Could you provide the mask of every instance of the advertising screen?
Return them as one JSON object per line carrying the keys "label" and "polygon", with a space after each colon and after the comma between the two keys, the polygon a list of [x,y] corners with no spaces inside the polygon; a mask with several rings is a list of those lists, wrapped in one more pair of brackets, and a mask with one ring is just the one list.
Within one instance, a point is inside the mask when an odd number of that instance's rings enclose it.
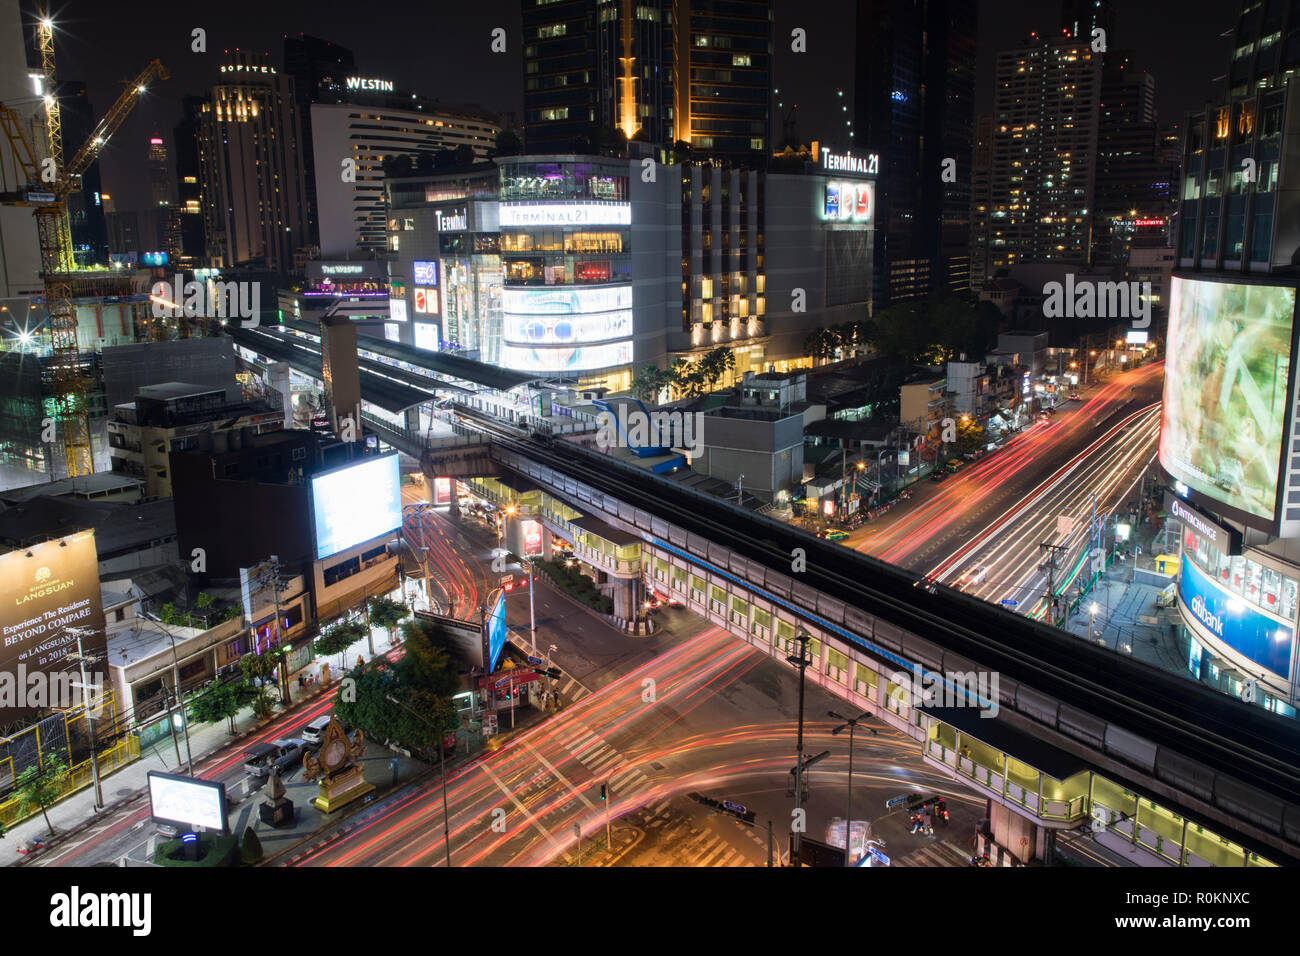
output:
{"label": "advertising screen", "polygon": [[487,667],[489,673],[495,670],[501,652],[506,641],[505,602],[505,596],[503,591],[498,597],[493,609],[487,621],[489,660]]}
{"label": "advertising screen", "polygon": [[833,182],[825,184],[822,218],[827,221],[866,223],[871,221],[875,207],[874,184],[866,182]]}
{"label": "advertising screen", "polygon": [[1211,634],[1228,647],[1255,663],[1278,675],[1289,676],[1293,637],[1292,627],[1253,607],[1242,599],[1223,590],[1191,562],[1184,560],[1181,565],[1179,592],[1182,602],[1194,618]]}
{"label": "advertising screen", "polygon": [[[91,633],[82,637],[82,650],[103,660],[107,658],[105,629],[94,531],[83,531],[0,555],[0,672],[16,676],[56,672],[73,669],[66,655],[76,650],[76,637],[67,633],[68,627],[85,628]],[[19,699],[0,704],[0,724],[16,721],[33,709]],[[72,700],[52,703],[63,708],[72,706]],[[24,691],[27,683],[20,679],[15,686]]]}
{"label": "advertising screen", "polygon": [[592,343],[631,337],[633,333],[633,314],[631,309],[582,315],[555,314],[541,315],[508,314],[503,316],[503,337],[506,342],[514,344],[551,344]]}
{"label": "advertising screen", "polygon": [[531,518],[522,522],[522,527],[524,538],[524,549],[526,555],[534,555],[542,552],[542,527],[539,521]]}
{"label": "advertising screen", "polygon": [[404,322],[408,321],[407,301],[396,298],[390,298],[389,304],[390,318],[396,322]]}
{"label": "advertising screen", "polygon": [[436,352],[440,347],[440,335],[438,323],[416,322],[413,326],[415,347]]}
{"label": "advertising screen", "polygon": [[370,459],[312,478],[311,491],[318,560],[322,559],[353,546],[396,530],[401,523],[400,475],[397,455],[393,454]]}
{"label": "advertising screen", "polygon": [[506,344],[501,347],[501,366],[515,370],[529,372],[552,372],[594,370],[629,364],[632,360],[632,340],[567,348],[532,348]]}
{"label": "advertising screen", "polygon": [[169,261],[168,252],[156,251],[154,252],[144,252],[139,254],[139,263],[144,266],[159,267],[168,265]]}
{"label": "advertising screen", "polygon": [[151,770],[147,773],[152,819],[156,822],[165,822],[222,833],[226,832],[228,811],[225,784]]}
{"label": "advertising screen", "polygon": [[452,479],[445,477],[435,477],[433,484],[433,503],[436,505],[444,505],[450,503],[452,495],[451,485]]}
{"label": "advertising screen", "polygon": [[506,314],[527,316],[541,314],[586,314],[631,309],[633,305],[632,285],[623,284],[610,286],[588,287],[571,287],[560,289],[533,288],[529,289],[504,289],[503,310]]}
{"label": "advertising screen", "polygon": [[418,313],[435,315],[439,314],[438,299],[438,289],[432,288],[416,287],[413,291],[414,312]]}
{"label": "advertising screen", "polygon": [[413,284],[417,286],[434,286],[438,285],[437,276],[437,261],[413,261]]}
{"label": "advertising screen", "polygon": [[1294,288],[1172,278],[1172,284],[1159,455],[1163,468],[1196,492],[1235,511],[1242,519],[1263,528],[1275,520],[1286,413],[1296,293]]}

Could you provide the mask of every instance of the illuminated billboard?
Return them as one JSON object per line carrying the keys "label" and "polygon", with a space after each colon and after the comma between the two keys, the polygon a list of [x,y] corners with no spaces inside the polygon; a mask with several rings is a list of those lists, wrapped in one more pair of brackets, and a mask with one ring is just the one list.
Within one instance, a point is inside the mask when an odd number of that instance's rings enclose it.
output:
{"label": "illuminated billboard", "polygon": [[505,619],[505,595],[502,591],[498,596],[492,611],[487,621],[489,661],[486,669],[490,674],[495,668],[501,652],[505,644],[507,631]]}
{"label": "illuminated billboard", "polygon": [[396,322],[404,322],[408,321],[407,303],[402,299],[394,298],[390,298],[389,302],[390,318]]}
{"label": "illuminated billboard", "polygon": [[426,350],[435,351],[440,350],[440,333],[438,323],[422,322],[416,322],[413,326],[415,347]]}
{"label": "illuminated billboard", "polygon": [[533,555],[542,553],[542,527],[540,522],[535,519],[526,519],[521,522],[524,539],[524,551],[526,555]]}
{"label": "illuminated billboard", "polygon": [[1193,491],[1221,505],[1229,516],[1268,529],[1275,522],[1288,397],[1296,291],[1289,287],[1172,278],[1172,285],[1159,454],[1164,470]]}
{"label": "illuminated billboard", "polygon": [[417,313],[439,315],[438,298],[438,290],[434,288],[425,288],[416,286],[413,295],[414,311]]}
{"label": "illuminated billboard", "polygon": [[607,202],[578,203],[502,203],[499,207],[499,227],[519,227],[557,225],[631,225],[631,203]]}
{"label": "illuminated billboard", "polygon": [[437,263],[433,261],[417,261],[413,261],[413,284],[417,286],[434,286],[438,285],[437,276]]}
{"label": "illuminated billboard", "polygon": [[536,348],[503,344],[501,351],[501,366],[515,370],[527,372],[551,372],[596,370],[630,364],[632,360],[632,340],[618,342],[562,348]]}
{"label": "illuminated billboard", "polygon": [[[82,651],[103,660],[107,658],[105,627],[99,579],[97,554],[93,531],[86,530],[0,555],[0,670],[8,674],[57,672],[74,669],[67,656],[76,650],[76,637],[67,633],[67,628],[83,628],[91,633],[82,637]],[[22,718],[32,708],[21,706],[0,706],[0,725]]]}
{"label": "illuminated billboard", "polygon": [[318,559],[323,559],[356,545],[395,531],[401,524],[400,477],[397,454],[368,459],[312,478],[311,494]]}
{"label": "illuminated billboard", "polygon": [[506,342],[516,344],[562,344],[598,342],[631,337],[633,333],[633,314],[630,309],[610,312],[601,312],[582,315],[568,315],[558,314],[536,315],[503,314],[503,337]]}
{"label": "illuminated billboard", "polygon": [[542,314],[584,314],[631,309],[633,304],[632,289],[631,285],[553,288],[508,288],[503,291],[503,311],[507,314],[529,315]]}
{"label": "illuminated billboard", "polygon": [[171,824],[183,828],[201,828],[210,832],[225,833],[227,829],[228,808],[225,784],[151,770],[147,774],[152,818],[154,822]]}
{"label": "illuminated billboard", "polygon": [[1186,611],[1207,631],[1226,647],[1274,673],[1289,678],[1293,638],[1292,626],[1222,589],[1190,561],[1184,560],[1181,564],[1179,583],[1179,597]]}
{"label": "illuminated billboard", "polygon": [[829,182],[824,185],[822,216],[823,221],[867,223],[872,221],[875,205],[875,183],[867,182]]}

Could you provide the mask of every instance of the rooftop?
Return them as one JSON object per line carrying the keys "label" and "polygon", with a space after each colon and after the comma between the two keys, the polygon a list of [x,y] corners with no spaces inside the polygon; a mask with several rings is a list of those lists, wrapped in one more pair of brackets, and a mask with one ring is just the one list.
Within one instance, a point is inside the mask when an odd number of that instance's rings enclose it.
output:
{"label": "rooftop", "polygon": [[88,475],[29,485],[0,492],[0,502],[9,503],[23,502],[38,497],[53,496],[65,496],[85,499],[98,497],[114,493],[125,493],[135,490],[142,496],[145,483],[140,479],[111,472],[99,472]]}
{"label": "rooftop", "polygon": [[138,502],[89,501],[65,496],[42,496],[29,499],[0,511],[0,543],[15,548],[65,535],[75,530],[94,528],[98,558],[102,560],[146,547],[153,541],[174,536],[176,529],[172,500],[166,499]]}

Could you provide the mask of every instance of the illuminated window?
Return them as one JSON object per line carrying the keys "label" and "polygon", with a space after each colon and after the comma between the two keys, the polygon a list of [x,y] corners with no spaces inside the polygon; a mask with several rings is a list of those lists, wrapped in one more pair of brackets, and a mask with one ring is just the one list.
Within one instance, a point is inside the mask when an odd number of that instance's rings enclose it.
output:
{"label": "illuminated window", "polygon": [[743,66],[747,67],[752,65],[750,55],[746,54],[733,54],[732,63],[733,66]]}
{"label": "illuminated window", "polygon": [[567,24],[561,23],[559,24],[547,25],[539,28],[538,35],[539,38],[550,38],[564,36],[567,32]]}

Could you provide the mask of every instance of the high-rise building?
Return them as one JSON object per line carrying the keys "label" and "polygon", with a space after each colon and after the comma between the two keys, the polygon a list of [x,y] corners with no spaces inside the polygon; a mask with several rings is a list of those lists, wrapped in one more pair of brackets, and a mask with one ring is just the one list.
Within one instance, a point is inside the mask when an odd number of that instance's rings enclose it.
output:
{"label": "high-rise building", "polygon": [[311,245],[319,245],[319,205],[316,193],[316,172],[311,159],[314,155],[314,140],[310,114],[311,104],[319,102],[322,91],[343,87],[347,77],[355,72],[353,52],[329,41],[299,33],[296,37],[286,35],[284,51],[285,72],[293,81],[293,91],[302,129],[302,154],[305,159],[305,189],[308,207],[308,231]]}
{"label": "high-rise building", "polygon": [[523,0],[525,112],[524,137],[528,152],[585,152],[598,148],[619,130],[626,138],[664,146],[680,139],[713,156],[755,165],[769,152],[772,17],[771,0],[651,0],[611,3],[594,0],[565,0],[544,4]]}
{"label": "high-rise building", "polygon": [[216,266],[252,265],[284,273],[293,269],[295,251],[309,245],[301,126],[294,98],[292,81],[271,64],[268,55],[236,50],[226,52],[219,78],[202,110],[200,125],[200,167],[208,262]]}
{"label": "high-rise building", "polygon": [[1177,601],[1183,657],[1193,678],[1274,712],[1295,718],[1300,702],[1299,643],[1300,548],[1300,417],[1296,411],[1296,251],[1300,246],[1300,168],[1288,160],[1300,146],[1300,51],[1292,41],[1295,13],[1290,4],[1240,1],[1224,63],[1207,65],[1207,75],[1222,74],[1226,82],[1216,98],[1186,119],[1170,294],[1159,458],[1177,497],[1167,495],[1164,510],[1181,523]]}
{"label": "high-rise building", "polygon": [[1137,229],[1148,233],[1158,220],[1162,231],[1172,213],[1172,185],[1169,164],[1162,159],[1160,132],[1156,119],[1154,78],[1143,71],[1133,69],[1129,53],[1111,51],[1105,58],[1098,122],[1096,192],[1092,260],[1097,267],[1118,268],[1128,261],[1128,248]]}
{"label": "high-rise building", "polygon": [[770,152],[770,112],[773,45],[772,0],[680,0],[675,4],[674,111],[674,139],[688,142],[696,150],[744,164],[762,166]]}
{"label": "high-rise building", "polygon": [[474,160],[486,160],[501,127],[495,115],[475,108],[451,106],[405,93],[338,92],[340,103],[317,102],[310,107],[315,149],[314,161],[319,205],[319,243],[322,257],[328,259],[361,254],[383,257],[388,233],[384,204],[384,163],[400,156],[415,156],[466,147]]}
{"label": "high-rise building", "polygon": [[[880,153],[880,239],[875,246],[875,307],[924,296],[935,288],[966,289],[970,283],[971,164],[974,145],[974,83],[977,0],[861,0],[857,3],[854,145]],[[946,160],[952,173],[942,175]]]}
{"label": "high-rise building", "polygon": [[1098,109],[1101,101],[1102,73],[1101,55],[1093,52],[1089,42],[1063,37],[1042,38],[1034,34],[1025,46],[997,54],[987,229],[987,273],[1026,262],[1055,262],[1086,264],[1090,261],[1097,172]]}
{"label": "high-rise building", "polygon": [[176,186],[170,160],[170,153],[163,138],[156,129],[149,141],[148,164],[150,188],[149,233],[147,238],[151,251],[165,251],[171,260],[179,255],[181,244],[181,224],[176,198]]}
{"label": "high-rise building", "polygon": [[173,138],[176,146],[176,180],[177,212],[179,223],[179,249],[176,255],[176,264],[192,268],[205,261],[206,247],[203,225],[201,171],[199,145],[200,119],[205,101],[202,96],[186,96],[183,100],[184,119],[175,129]]}

